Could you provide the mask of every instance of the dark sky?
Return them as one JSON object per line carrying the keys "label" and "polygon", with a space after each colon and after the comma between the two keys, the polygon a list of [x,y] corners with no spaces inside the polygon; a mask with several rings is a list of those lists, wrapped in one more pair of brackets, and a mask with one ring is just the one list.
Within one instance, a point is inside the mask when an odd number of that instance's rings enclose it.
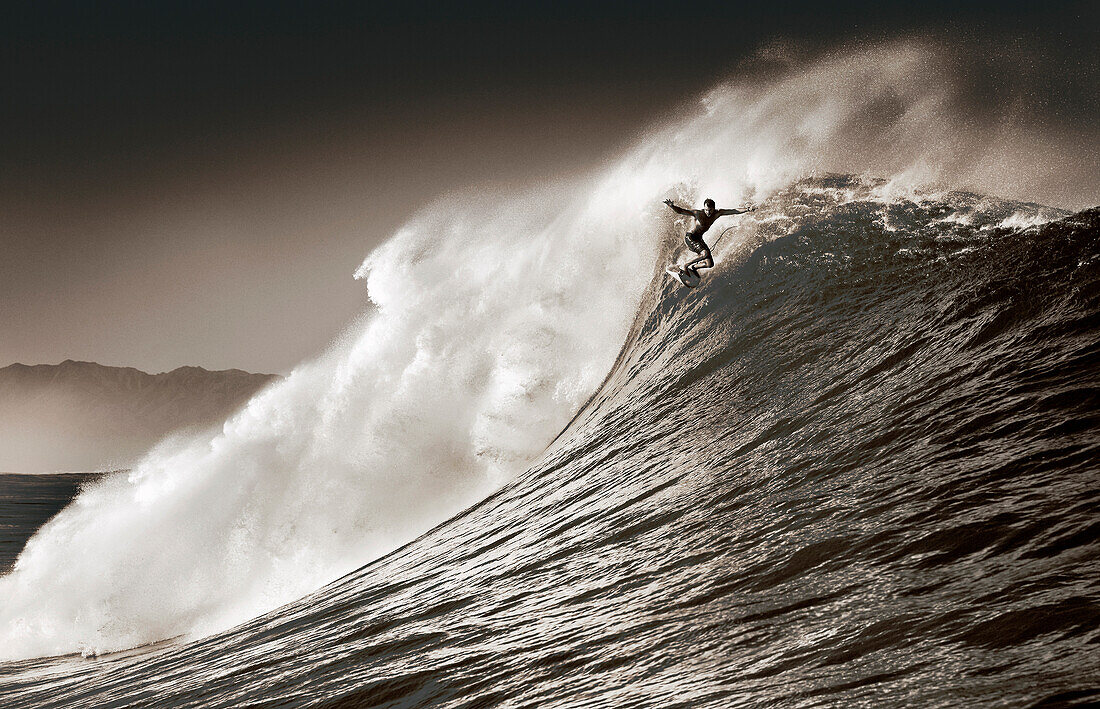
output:
{"label": "dark sky", "polygon": [[979,42],[1023,42],[1040,49],[1060,79],[1038,98],[1051,120],[1073,127],[1096,123],[1097,3],[910,3],[534,2],[186,2],[51,2],[4,3],[0,21],[0,364],[85,359],[158,371],[185,364],[282,372],[321,348],[365,306],[365,288],[349,277],[363,256],[414,211],[442,193],[472,183],[524,182],[593,166],[627,143],[638,130],[731,73],[765,42],[783,38],[810,52],[856,38],[873,40],[913,33]]}

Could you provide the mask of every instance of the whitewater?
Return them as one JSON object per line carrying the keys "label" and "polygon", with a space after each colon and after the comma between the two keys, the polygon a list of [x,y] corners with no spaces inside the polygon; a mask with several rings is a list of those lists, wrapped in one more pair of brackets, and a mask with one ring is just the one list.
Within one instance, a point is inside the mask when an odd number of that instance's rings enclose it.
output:
{"label": "whitewater", "polygon": [[[600,170],[518,190],[457,193],[426,207],[358,267],[372,305],[326,352],[261,393],[212,436],[168,439],[129,472],[94,484],[33,536],[0,587],[0,690],[12,706],[132,706],[218,706],[759,705],[1027,703],[1099,698],[1096,481],[1100,268],[1097,210],[1076,213],[1031,202],[1052,166],[1076,159],[1074,148],[1029,133],[1016,95],[978,119],[951,78],[959,57],[933,44],[909,41],[839,51],[765,81],[730,81],[643,135]],[[699,291],[685,291],[662,276],[685,226],[660,201],[698,203],[709,195],[725,206],[756,202],[716,250],[718,264]]]}

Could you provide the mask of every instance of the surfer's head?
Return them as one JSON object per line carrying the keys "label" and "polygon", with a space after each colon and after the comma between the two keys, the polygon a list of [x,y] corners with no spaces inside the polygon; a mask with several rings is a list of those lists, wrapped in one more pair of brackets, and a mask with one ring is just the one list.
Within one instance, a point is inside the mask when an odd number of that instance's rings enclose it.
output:
{"label": "surfer's head", "polygon": [[704,200],[704,210],[708,215],[712,214],[715,210],[716,205],[713,199],[708,198]]}

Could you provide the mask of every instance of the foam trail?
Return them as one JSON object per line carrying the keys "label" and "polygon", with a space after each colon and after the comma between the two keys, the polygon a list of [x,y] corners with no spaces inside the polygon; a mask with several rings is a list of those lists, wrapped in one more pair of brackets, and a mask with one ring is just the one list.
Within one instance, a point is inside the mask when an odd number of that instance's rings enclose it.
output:
{"label": "foam trail", "polygon": [[661,250],[673,231],[673,216],[658,203],[668,195],[695,202],[706,194],[726,204],[764,196],[810,170],[843,169],[897,177],[892,187],[934,179],[974,184],[983,151],[997,148],[996,134],[959,119],[955,94],[931,47],[902,42],[836,56],[764,84],[722,85],[675,123],[657,128],[600,173],[524,192],[446,198],[429,207],[367,258],[359,270],[377,307],[323,355],[257,396],[215,436],[164,442],[125,477],[109,479],[83,494],[31,540],[11,575],[0,580],[0,653],[9,658],[66,652],[115,650],[168,637],[219,630],[299,596],[424,532],[517,474],[540,452],[603,378],[618,351]]}

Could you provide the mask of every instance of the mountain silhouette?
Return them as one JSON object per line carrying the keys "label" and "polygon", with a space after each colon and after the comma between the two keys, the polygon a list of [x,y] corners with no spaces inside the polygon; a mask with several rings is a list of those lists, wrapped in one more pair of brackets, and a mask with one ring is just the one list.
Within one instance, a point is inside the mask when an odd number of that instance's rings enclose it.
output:
{"label": "mountain silhouette", "polygon": [[255,374],[236,369],[213,371],[187,365],[165,373],[150,374],[131,367],[113,367],[91,362],[67,360],[55,365],[14,364],[0,369],[0,470],[18,472],[91,471],[128,467],[154,444],[173,431],[215,425],[244,404],[258,389],[279,378],[269,374]]}

